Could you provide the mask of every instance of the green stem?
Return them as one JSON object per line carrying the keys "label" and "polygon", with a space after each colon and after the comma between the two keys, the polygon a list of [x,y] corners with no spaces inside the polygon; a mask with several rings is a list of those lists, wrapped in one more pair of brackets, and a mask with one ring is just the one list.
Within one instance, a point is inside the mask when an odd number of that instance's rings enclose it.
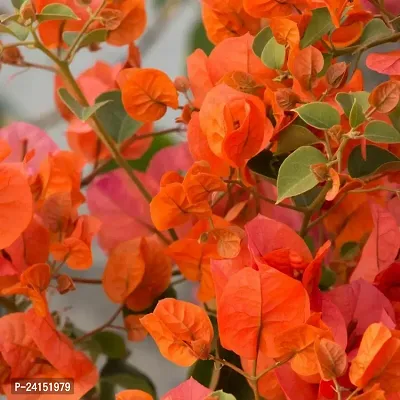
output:
{"label": "green stem", "polygon": [[73,59],[85,34],[89,30],[90,26],[98,16],[100,13],[104,8],[106,6],[107,0],[103,0],[101,4],[98,8],[91,16],[87,21],[70,47],[64,59],[65,62],[70,63]]}
{"label": "green stem", "polygon": [[330,189],[331,187],[331,183],[327,183],[322,189],[318,195],[314,200],[305,213],[304,216],[301,228],[299,234],[302,238],[303,237],[305,236],[309,229],[309,224],[312,217],[315,211],[317,211],[323,204],[325,200],[325,197],[327,193]]}

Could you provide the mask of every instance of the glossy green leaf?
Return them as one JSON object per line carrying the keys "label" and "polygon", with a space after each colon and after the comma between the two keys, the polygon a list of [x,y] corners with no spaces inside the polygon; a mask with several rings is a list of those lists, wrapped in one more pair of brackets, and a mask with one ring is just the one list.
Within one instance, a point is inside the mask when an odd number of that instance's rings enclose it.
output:
{"label": "glossy green leaf", "polygon": [[336,125],[340,124],[340,115],[338,111],[333,107],[326,103],[320,102],[315,102],[306,104],[295,109],[294,111],[298,113],[301,119],[309,125],[314,127],[320,129],[326,130]]}
{"label": "glossy green leaf", "polygon": [[391,31],[382,19],[375,18],[368,22],[363,31],[359,43],[365,45],[371,42],[391,35]]}
{"label": "glossy green leaf", "polygon": [[331,18],[330,14],[327,8],[318,8],[312,11],[312,17],[307,27],[303,37],[300,42],[300,45],[302,49],[312,45],[319,40],[326,34],[334,28]]}
{"label": "glossy green leaf", "polygon": [[125,344],[124,338],[116,333],[109,331],[104,331],[94,334],[91,338],[92,341],[96,342],[101,350],[101,353],[105,355],[111,359],[120,359],[124,358],[127,354],[127,350]]}
{"label": "glossy green leaf", "polygon": [[157,398],[154,384],[147,376],[136,368],[126,363],[126,360],[114,359],[108,359],[108,360],[102,369],[100,375],[100,381],[118,388],[120,392],[120,388],[141,390],[150,394],[155,398]]}
{"label": "glossy green leaf", "polygon": [[93,106],[89,107],[85,107],[81,106],[71,94],[65,88],[61,88],[58,92],[61,99],[64,103],[76,117],[82,121],[86,121],[98,110],[102,107],[106,105],[110,100],[105,101],[97,103]]}
{"label": "glossy green leaf", "polygon": [[4,33],[9,34],[15,37],[19,40],[21,41],[25,41],[29,35],[29,28],[25,27],[14,21],[10,21],[6,23],[8,24],[0,24],[0,33]]}
{"label": "glossy green leaf", "polygon": [[53,3],[54,4],[49,4],[43,8],[40,14],[37,14],[37,18],[38,22],[42,22],[52,20],[80,20],[71,8],[63,4]]}
{"label": "glossy green leaf", "polygon": [[285,62],[286,50],[284,45],[280,44],[276,41],[275,37],[272,37],[268,42],[264,48],[261,55],[261,60],[267,67],[278,70],[282,68]]}
{"label": "glossy green leaf", "polygon": [[317,179],[311,168],[312,165],[327,162],[327,160],[321,152],[315,148],[310,146],[305,146],[298,149],[286,158],[280,167],[277,182],[278,195],[277,204],[286,198],[295,196],[305,192],[315,187],[318,183]]}
{"label": "glossy green leaf", "polygon": [[[79,48],[86,47],[94,43],[100,43],[106,41],[108,35],[108,31],[104,29],[96,29],[84,35],[80,43]],[[66,31],[68,32],[63,32],[63,40],[68,46],[72,45],[79,34],[79,32],[70,32]]]}
{"label": "glossy green leaf", "polygon": [[352,107],[350,112],[349,119],[350,125],[352,128],[356,128],[366,120],[366,118],[361,105],[360,105],[356,99],[355,99]]}
{"label": "glossy green leaf", "polygon": [[370,105],[368,101],[369,93],[364,91],[360,91],[358,92],[353,92],[347,93],[343,92],[336,94],[336,101],[342,108],[344,112],[349,119],[350,113],[353,106],[355,99],[361,107],[364,114],[368,109]]}
{"label": "glossy green leaf", "polygon": [[364,137],[369,140],[376,143],[400,143],[400,132],[398,131],[392,126],[382,121],[371,121],[366,127],[364,133]]}
{"label": "glossy green leaf", "polygon": [[142,124],[139,122],[132,119],[126,112],[123,106],[122,101],[121,92],[117,90],[114,91],[106,92],[97,97],[96,104],[105,104],[101,108],[96,111],[96,114],[102,123],[108,134],[113,138],[116,143],[121,143],[130,137],[139,129]]}
{"label": "glossy green leaf", "polygon": [[350,153],[348,161],[348,171],[351,177],[356,178],[361,178],[376,173],[383,168],[389,168],[396,167],[400,160],[396,155],[382,148],[372,145],[366,145],[366,160],[362,157],[361,146],[355,147]]}
{"label": "glossy green leaf", "polygon": [[214,399],[223,400],[236,400],[236,397],[231,394],[225,393],[224,391],[220,390],[218,390],[208,395]]}
{"label": "glossy green leaf", "polygon": [[288,153],[302,146],[314,144],[320,141],[309,129],[300,125],[292,124],[279,133],[277,148],[277,154]]}
{"label": "glossy green leaf", "polygon": [[273,35],[272,31],[270,27],[265,27],[256,35],[254,39],[252,48],[254,53],[259,57],[261,58],[261,55],[266,45],[273,36]]}

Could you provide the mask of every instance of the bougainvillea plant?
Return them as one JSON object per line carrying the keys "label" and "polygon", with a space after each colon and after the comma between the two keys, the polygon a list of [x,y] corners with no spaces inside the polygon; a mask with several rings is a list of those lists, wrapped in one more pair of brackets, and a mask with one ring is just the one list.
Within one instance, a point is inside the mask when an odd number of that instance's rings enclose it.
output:
{"label": "bougainvillea plant", "polygon": [[[68,125],[66,135],[70,149],[63,150],[40,128],[19,121],[0,130],[0,302],[4,312],[0,320],[0,389],[10,399],[88,399],[149,400],[158,398],[150,378],[126,363],[125,340],[142,341],[149,333],[166,360],[189,369],[188,380],[160,398],[166,400],[248,400],[393,400],[400,399],[400,246],[400,48],[385,52],[379,45],[400,42],[400,1],[392,0],[201,0],[203,25],[213,48],[209,54],[198,48],[187,58],[187,76],[170,77],[160,70],[141,65],[140,48],[134,44],[147,28],[145,0],[11,0],[15,13],[1,16],[1,64],[49,71],[54,80],[54,103]],[[83,289],[85,284],[100,284],[117,311],[100,326],[86,333],[51,307],[50,298]],[[102,45],[126,46],[126,62],[114,66],[101,61],[76,77],[69,66],[84,50],[96,51]],[[14,381],[20,379],[74,379],[74,394],[15,394]],[[92,241],[96,237],[108,260],[99,279],[86,279],[78,274],[92,266]],[[177,298],[175,287],[183,281],[192,281],[198,298],[194,304]],[[363,74],[368,68],[382,75],[381,83],[367,93]],[[45,66],[30,62],[28,49],[42,52],[50,61]],[[170,110],[172,128],[160,131],[152,126]],[[106,356],[106,364],[99,367],[98,355]],[[86,201],[90,214],[80,213]],[[91,304],[81,304],[89,314]]]}

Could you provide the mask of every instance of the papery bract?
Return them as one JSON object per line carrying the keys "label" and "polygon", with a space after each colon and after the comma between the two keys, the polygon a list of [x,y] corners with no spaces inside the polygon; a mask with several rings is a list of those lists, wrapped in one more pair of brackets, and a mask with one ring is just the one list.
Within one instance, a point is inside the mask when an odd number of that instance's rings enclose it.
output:
{"label": "papery bract", "polygon": [[164,299],[159,302],[153,313],[148,314],[141,319],[141,323],[149,332],[157,344],[162,355],[171,361],[181,366],[190,366],[198,359],[207,359],[210,349],[214,333],[212,325],[206,312],[198,306],[193,304],[173,299]]}
{"label": "papery bract", "polygon": [[192,378],[190,378],[184,382],[164,395],[161,400],[182,400],[190,396],[190,400],[204,400],[207,395],[211,393],[211,390],[205,387]]}

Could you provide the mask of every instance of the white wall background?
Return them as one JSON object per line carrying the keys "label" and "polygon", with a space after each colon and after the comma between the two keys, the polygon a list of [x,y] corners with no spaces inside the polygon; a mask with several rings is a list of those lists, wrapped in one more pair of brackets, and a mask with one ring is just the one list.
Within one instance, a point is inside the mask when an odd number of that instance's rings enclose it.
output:
{"label": "white wall background", "polygon": [[[66,127],[65,122],[59,118],[53,102],[53,77],[50,72],[37,70],[22,70],[8,66],[2,66],[0,73],[0,107],[6,109],[7,119],[36,123],[43,127],[43,120],[54,120],[53,125],[45,128],[51,136],[62,148],[67,148],[64,132]],[[143,66],[157,68],[164,71],[172,78],[184,73],[184,64],[188,49],[187,36],[191,28],[199,18],[200,12],[198,0],[174,0],[169,2],[177,4],[169,18],[158,19],[158,9],[154,7],[153,0],[146,0],[148,15],[148,27],[152,27],[155,21],[165,23],[164,27],[156,42],[145,53],[142,60]],[[77,326],[85,330],[91,330],[102,324],[114,313],[116,306],[107,299],[101,288],[96,285],[80,285],[75,292],[62,296],[55,295],[51,306],[72,319]],[[129,348],[132,352],[129,361],[152,378],[156,385],[159,396],[184,381],[187,373],[185,369],[178,367],[164,359],[159,353],[152,339],[148,338],[142,343],[129,343]],[[101,51],[94,53],[85,50],[81,51],[73,64],[73,72],[77,74],[93,65],[96,60],[103,60],[111,64],[122,61],[126,53],[126,48],[104,47]],[[105,259],[101,251],[96,247],[94,267],[80,275],[84,277],[101,278]],[[36,51],[27,49],[24,53],[28,61],[50,65],[51,61]],[[184,284],[179,287],[181,297],[191,297],[192,289],[190,285]],[[168,114],[159,125],[167,127],[174,126],[174,115]],[[0,8],[11,11],[8,0],[0,0]],[[121,317],[115,324],[123,325]],[[10,41],[5,37],[1,37],[4,42]]]}

